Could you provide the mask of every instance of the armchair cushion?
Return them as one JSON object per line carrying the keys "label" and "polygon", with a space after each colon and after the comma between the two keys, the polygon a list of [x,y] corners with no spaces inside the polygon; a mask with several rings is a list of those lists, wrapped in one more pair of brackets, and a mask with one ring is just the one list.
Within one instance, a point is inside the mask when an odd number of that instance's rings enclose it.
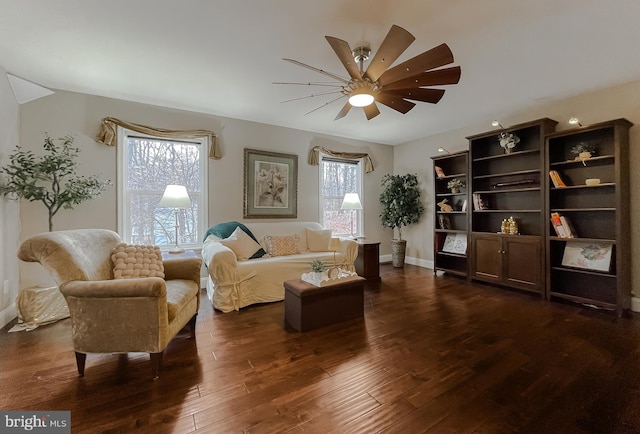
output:
{"label": "armchair cushion", "polygon": [[164,278],[165,276],[161,252],[159,246],[145,245],[131,245],[124,243],[119,243],[114,248],[111,257],[114,264],[114,278],[119,279],[143,277],[157,277]]}

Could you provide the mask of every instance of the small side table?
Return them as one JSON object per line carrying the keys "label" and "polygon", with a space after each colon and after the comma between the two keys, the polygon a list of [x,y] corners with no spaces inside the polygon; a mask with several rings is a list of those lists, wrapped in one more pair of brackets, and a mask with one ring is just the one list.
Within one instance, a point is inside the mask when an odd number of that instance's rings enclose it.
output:
{"label": "small side table", "polygon": [[355,261],[356,272],[359,276],[363,277],[369,281],[380,281],[381,279],[379,269],[379,248],[380,242],[373,242],[362,239],[357,239],[358,245],[358,255]]}
{"label": "small side table", "polygon": [[188,249],[183,252],[179,253],[171,253],[168,251],[163,251],[162,253],[162,257],[163,261],[165,261],[173,259],[180,259],[196,257],[196,255],[194,251],[190,249]]}

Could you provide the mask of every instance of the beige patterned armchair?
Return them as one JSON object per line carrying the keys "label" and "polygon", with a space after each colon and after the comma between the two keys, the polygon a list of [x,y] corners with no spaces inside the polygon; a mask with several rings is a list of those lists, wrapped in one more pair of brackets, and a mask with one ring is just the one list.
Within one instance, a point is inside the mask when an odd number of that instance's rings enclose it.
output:
{"label": "beige patterned armchair", "polygon": [[150,352],[153,379],[158,378],[162,362],[163,351],[176,334],[189,323],[191,331],[191,337],[195,337],[195,322],[200,300],[200,279],[201,259],[197,257],[174,259],[164,262],[165,277],[142,277],[122,279],[114,279],[114,267],[111,256],[114,248],[121,240],[117,233],[103,229],[82,229],[42,233],[25,240],[19,249],[18,256],[23,261],[41,263],[57,283],[68,304],[71,318],[74,350],[79,374],[83,376],[87,353],[113,353]]}

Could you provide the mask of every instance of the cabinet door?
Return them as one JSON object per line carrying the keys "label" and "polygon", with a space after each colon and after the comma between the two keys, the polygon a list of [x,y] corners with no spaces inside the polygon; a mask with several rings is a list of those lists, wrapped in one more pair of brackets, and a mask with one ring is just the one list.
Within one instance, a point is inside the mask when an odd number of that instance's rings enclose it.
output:
{"label": "cabinet door", "polygon": [[541,245],[540,239],[534,238],[522,238],[519,236],[508,236],[504,238],[504,280],[511,286],[538,292],[542,290],[542,277],[541,272],[542,268]]}
{"label": "cabinet door", "polygon": [[503,244],[501,236],[484,234],[474,234],[472,244],[474,259],[473,273],[474,277],[482,280],[498,282],[502,280],[503,254]]}

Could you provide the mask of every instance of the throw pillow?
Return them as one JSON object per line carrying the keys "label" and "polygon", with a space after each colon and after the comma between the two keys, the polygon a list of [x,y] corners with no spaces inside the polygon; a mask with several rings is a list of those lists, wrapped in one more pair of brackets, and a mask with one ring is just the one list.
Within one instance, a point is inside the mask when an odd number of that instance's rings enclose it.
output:
{"label": "throw pillow", "polygon": [[291,255],[299,253],[297,245],[300,237],[296,234],[297,235],[278,236],[274,236],[268,235],[264,237],[264,241],[267,248],[267,253],[271,256],[282,256]]}
{"label": "throw pillow", "polygon": [[245,261],[252,257],[258,250],[262,250],[262,247],[247,234],[243,231],[241,227],[237,227],[230,236],[220,241],[220,243],[230,248],[235,254],[238,261]]}
{"label": "throw pillow", "polygon": [[[217,224],[213,227],[209,228],[204,238],[205,240],[211,234],[221,239],[229,238],[233,232],[239,227],[257,243],[258,243],[258,240],[246,226],[236,221],[230,221]],[[260,248],[259,250],[252,255],[249,259],[259,258],[267,254],[264,249]]]}
{"label": "throw pillow", "polygon": [[119,243],[114,247],[111,258],[114,265],[114,279],[146,277],[158,277],[165,278],[162,256],[159,246],[145,245],[131,245],[124,243]]}
{"label": "throw pillow", "polygon": [[330,230],[315,230],[306,228],[306,237],[308,250],[315,252],[325,252],[331,250],[329,249],[332,231]]}

